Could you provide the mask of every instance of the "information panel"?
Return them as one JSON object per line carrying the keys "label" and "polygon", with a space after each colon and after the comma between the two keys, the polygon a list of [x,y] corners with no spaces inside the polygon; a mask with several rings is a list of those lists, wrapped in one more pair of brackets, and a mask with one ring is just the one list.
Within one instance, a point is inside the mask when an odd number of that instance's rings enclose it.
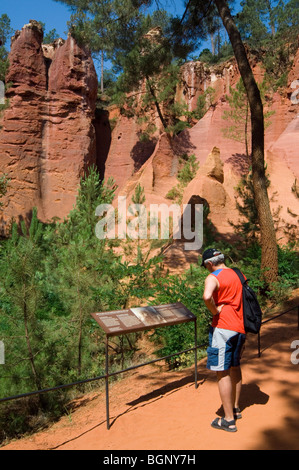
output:
{"label": "information panel", "polygon": [[91,315],[105,332],[107,336],[113,336],[155,328],[183,323],[196,320],[195,315],[191,312],[181,303],[175,303],[156,306],[137,307],[132,309],[99,313],[92,313]]}

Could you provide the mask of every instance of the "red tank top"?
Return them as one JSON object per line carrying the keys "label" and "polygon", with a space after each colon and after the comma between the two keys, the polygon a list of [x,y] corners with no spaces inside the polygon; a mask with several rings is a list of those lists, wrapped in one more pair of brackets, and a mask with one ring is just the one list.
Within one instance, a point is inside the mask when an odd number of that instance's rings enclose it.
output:
{"label": "red tank top", "polygon": [[242,286],[236,273],[231,269],[220,269],[211,273],[217,277],[220,286],[218,290],[213,292],[213,296],[216,306],[224,305],[219,315],[213,315],[212,327],[216,327],[230,330],[245,334],[243,318],[242,291]]}

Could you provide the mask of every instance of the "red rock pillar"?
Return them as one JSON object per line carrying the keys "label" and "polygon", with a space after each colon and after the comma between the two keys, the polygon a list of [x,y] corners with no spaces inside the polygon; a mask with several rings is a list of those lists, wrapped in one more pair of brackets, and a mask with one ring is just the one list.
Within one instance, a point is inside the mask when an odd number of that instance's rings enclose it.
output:
{"label": "red rock pillar", "polygon": [[43,33],[38,22],[31,21],[22,30],[17,32],[12,40],[11,50],[9,58],[10,65],[6,80],[11,85],[6,95],[9,100],[9,107],[5,112],[3,118],[3,127],[0,134],[0,172],[7,174],[10,181],[7,195],[3,199],[4,205],[2,213],[2,232],[13,216],[17,222],[22,218],[30,219],[32,208],[37,206],[39,219],[46,221],[55,216],[65,218],[75,203],[80,180],[88,166],[96,162],[96,137],[93,123],[97,93],[97,78],[93,62],[89,52],[76,44],[75,40],[70,36],[66,41],[59,40],[55,46],[42,46]]}

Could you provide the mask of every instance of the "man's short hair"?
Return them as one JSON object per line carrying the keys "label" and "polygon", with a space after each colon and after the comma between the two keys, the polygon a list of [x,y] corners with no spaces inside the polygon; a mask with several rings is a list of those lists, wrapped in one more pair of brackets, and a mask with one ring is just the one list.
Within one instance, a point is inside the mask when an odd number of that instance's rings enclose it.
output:
{"label": "man's short hair", "polygon": [[224,255],[218,250],[211,248],[205,251],[202,256],[202,263],[201,265],[205,267],[207,262],[211,262],[213,264],[212,265],[216,266],[223,263],[225,258],[224,259]]}
{"label": "man's short hair", "polygon": [[211,262],[213,266],[216,266],[223,263],[224,261],[224,255],[222,254],[219,255],[214,257],[210,259],[205,261],[205,266],[207,262]]}

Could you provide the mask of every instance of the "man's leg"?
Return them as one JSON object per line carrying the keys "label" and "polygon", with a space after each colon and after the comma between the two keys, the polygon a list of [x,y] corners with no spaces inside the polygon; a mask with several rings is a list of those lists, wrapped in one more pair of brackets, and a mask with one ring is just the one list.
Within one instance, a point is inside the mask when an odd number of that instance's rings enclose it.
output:
{"label": "man's leg", "polygon": [[239,403],[242,386],[242,375],[240,366],[236,367],[231,367],[230,372],[231,379],[232,385],[232,395],[233,407],[235,408],[239,408]]}
{"label": "man's leg", "polygon": [[239,334],[238,337],[237,343],[234,348],[232,361],[231,372],[230,372],[232,383],[233,405],[235,409],[235,418],[239,420],[242,416],[239,409],[240,409],[239,403],[242,386],[242,374],[240,365],[241,357],[245,347],[245,343],[246,337],[244,334]]}
{"label": "man's leg", "polygon": [[[230,369],[223,371],[218,371],[217,376],[219,392],[223,407],[226,421],[230,421],[234,420],[233,407],[234,406],[233,399],[233,389],[232,380],[230,374]],[[233,428],[236,426],[230,426]]]}

